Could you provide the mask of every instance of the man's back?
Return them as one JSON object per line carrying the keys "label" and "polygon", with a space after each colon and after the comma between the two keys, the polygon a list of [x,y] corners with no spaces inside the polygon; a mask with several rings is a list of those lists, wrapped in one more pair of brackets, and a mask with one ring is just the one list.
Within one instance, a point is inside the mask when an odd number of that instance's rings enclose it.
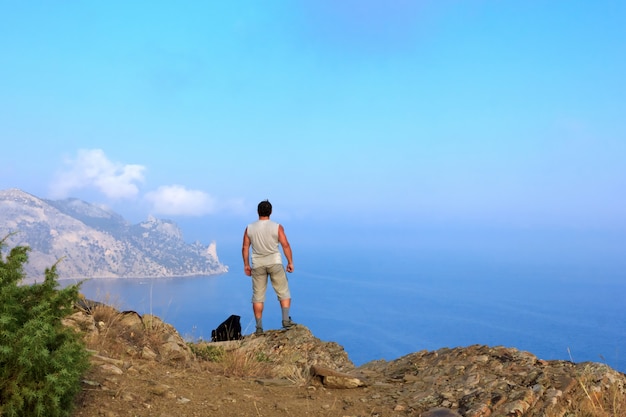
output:
{"label": "man's back", "polygon": [[268,219],[269,220],[259,220],[247,226],[247,234],[252,246],[252,263],[253,267],[264,266],[276,264],[282,264],[282,258],[278,247],[279,241],[278,236],[279,224]]}

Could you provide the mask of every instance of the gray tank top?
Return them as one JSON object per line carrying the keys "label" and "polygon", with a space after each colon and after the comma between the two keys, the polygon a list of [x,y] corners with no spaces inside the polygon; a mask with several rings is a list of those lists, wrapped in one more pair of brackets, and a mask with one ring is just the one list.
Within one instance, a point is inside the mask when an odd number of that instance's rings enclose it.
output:
{"label": "gray tank top", "polygon": [[247,226],[247,234],[251,242],[252,250],[252,268],[278,264],[282,264],[282,257],[278,247],[278,234],[279,224],[270,220],[259,220]]}

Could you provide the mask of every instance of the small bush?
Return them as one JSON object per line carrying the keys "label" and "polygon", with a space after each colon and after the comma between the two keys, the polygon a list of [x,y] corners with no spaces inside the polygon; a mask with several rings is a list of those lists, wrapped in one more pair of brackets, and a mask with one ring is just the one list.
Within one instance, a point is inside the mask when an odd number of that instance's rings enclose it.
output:
{"label": "small bush", "polygon": [[257,352],[242,350],[233,350],[228,352],[221,364],[222,364],[224,375],[228,376],[243,377],[252,377],[269,378],[274,377],[271,363],[265,360],[259,361],[260,357]]}
{"label": "small bush", "polygon": [[36,416],[55,417],[70,416],[74,397],[80,389],[80,378],[89,366],[88,354],[82,342],[81,335],[73,330],[62,325],[62,319],[72,313],[73,305],[78,299],[79,284],[58,291],[56,265],[46,270],[44,283],[29,285],[18,285],[24,277],[23,266],[28,260],[28,247],[19,246],[11,249],[5,260],[1,252],[7,238],[0,240],[0,416]]}
{"label": "small bush", "polygon": [[221,373],[225,376],[232,377],[248,377],[271,378],[274,376],[273,368],[271,359],[263,352],[239,348],[231,349],[226,349],[222,346],[214,346],[208,343],[202,342],[200,343],[187,343],[191,350],[199,360],[205,361],[213,371]]}
{"label": "small bush", "polygon": [[208,361],[218,363],[224,361],[225,351],[222,347],[216,346],[212,346],[205,344],[198,344],[190,343],[188,345],[197,358]]}

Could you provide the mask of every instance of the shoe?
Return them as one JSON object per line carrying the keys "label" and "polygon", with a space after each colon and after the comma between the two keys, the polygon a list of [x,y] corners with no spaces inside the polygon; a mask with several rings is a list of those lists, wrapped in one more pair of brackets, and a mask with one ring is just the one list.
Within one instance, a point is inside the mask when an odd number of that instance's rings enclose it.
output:
{"label": "shoe", "polygon": [[293,327],[296,326],[296,323],[291,320],[291,318],[290,316],[288,320],[283,320],[282,322],[282,326],[284,329],[288,329]]}
{"label": "shoe", "polygon": [[256,327],[255,334],[256,335],[262,335],[263,333],[263,328],[259,327]]}

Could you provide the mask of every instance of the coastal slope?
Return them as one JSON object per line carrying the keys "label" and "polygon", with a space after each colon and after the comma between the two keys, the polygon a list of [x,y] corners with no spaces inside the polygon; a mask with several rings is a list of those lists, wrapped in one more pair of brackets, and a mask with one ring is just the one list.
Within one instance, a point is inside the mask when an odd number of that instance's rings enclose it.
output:
{"label": "coastal slope", "polygon": [[88,345],[93,351],[93,366],[83,382],[84,386],[74,416],[210,416],[288,416],[469,417],[614,417],[626,415],[626,376],[601,363],[543,360],[530,353],[510,347],[477,345],[416,352],[391,361],[374,361],[355,368],[341,345],[317,339],[307,327],[300,325],[288,330],[270,330],[261,335],[247,335],[241,340],[220,342],[186,341],[169,325],[152,315],[141,316],[134,312],[120,312],[110,307],[99,305],[76,312],[66,323],[83,331]]}
{"label": "coastal slope", "polygon": [[180,228],[173,222],[152,217],[138,224],[131,224],[118,214],[106,208],[77,199],[51,200],[42,199],[17,189],[0,190],[0,238],[6,238],[4,250],[20,245],[30,247],[29,261],[25,268],[26,282],[42,281],[45,269],[58,262],[57,271],[61,279],[107,278],[154,278],[219,274],[227,271],[227,267],[218,260],[215,241],[206,246],[198,242],[190,243],[185,242]]}

